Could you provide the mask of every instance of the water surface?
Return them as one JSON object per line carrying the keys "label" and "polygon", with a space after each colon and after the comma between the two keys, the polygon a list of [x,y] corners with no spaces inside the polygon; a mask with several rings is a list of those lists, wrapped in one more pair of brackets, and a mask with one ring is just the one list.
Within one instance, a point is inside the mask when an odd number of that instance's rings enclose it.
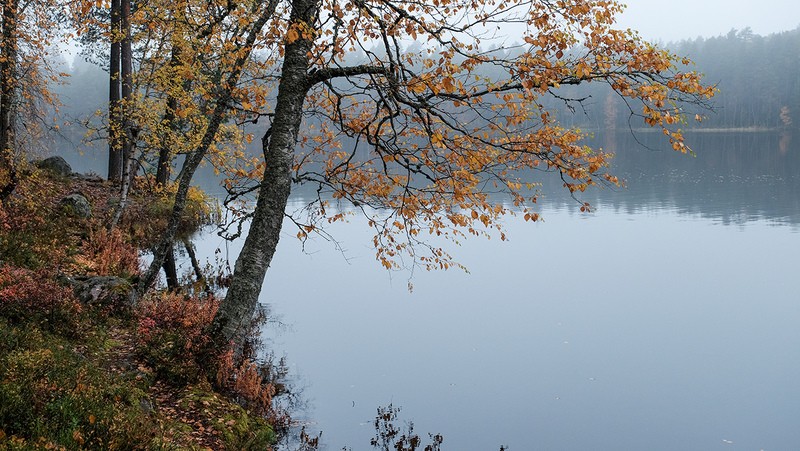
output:
{"label": "water surface", "polygon": [[[800,251],[800,149],[796,141],[772,134],[728,135],[695,135],[696,158],[642,148],[627,135],[597,137],[602,146],[618,149],[617,172],[629,182],[626,190],[602,190],[585,196],[597,207],[595,214],[584,214],[549,181],[543,185],[542,223],[530,224],[510,217],[506,223],[511,242],[469,240],[453,251],[471,274],[455,271],[428,273],[386,272],[375,262],[370,230],[358,221],[330,228],[345,250],[344,254],[322,239],[308,243],[304,253],[288,225],[265,282],[262,298],[289,328],[269,333],[277,350],[287,355],[311,405],[304,415],[323,436],[327,449],[368,449],[376,407],[391,403],[402,408],[401,417],[413,420],[417,433],[442,432],[448,450],[497,450],[502,444],[513,450],[622,450],[796,449],[800,444],[800,358],[800,289],[796,278]],[[203,247],[211,250],[222,243],[209,236]],[[302,195],[292,198],[290,208],[302,205]],[[411,294],[406,287],[410,277],[415,289]],[[236,243],[228,251],[235,258]]]}

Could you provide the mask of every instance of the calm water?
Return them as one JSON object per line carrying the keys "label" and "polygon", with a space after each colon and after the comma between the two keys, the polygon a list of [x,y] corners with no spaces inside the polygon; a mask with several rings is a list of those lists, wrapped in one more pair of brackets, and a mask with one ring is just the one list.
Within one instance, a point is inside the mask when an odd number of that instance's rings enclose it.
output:
{"label": "calm water", "polygon": [[[596,191],[585,198],[597,206],[595,214],[583,214],[561,194],[549,195],[542,203],[544,222],[532,225],[510,218],[507,223],[511,242],[472,240],[454,251],[472,272],[413,273],[414,293],[406,289],[410,273],[386,273],[374,260],[370,231],[358,221],[331,229],[345,249],[344,256],[325,240],[311,241],[304,254],[288,226],[265,283],[262,297],[287,328],[268,332],[278,353],[285,353],[310,404],[304,415],[316,430],[322,430],[326,449],[368,449],[376,407],[393,403],[421,434],[441,432],[447,450],[497,450],[502,444],[513,450],[627,450],[800,449],[800,278],[800,136],[756,135],[694,135],[697,158],[644,149],[625,135],[598,137],[599,144],[619,149],[616,172],[628,180],[628,189]],[[211,235],[201,245],[208,253],[223,243]],[[292,198],[292,207],[302,206],[302,196]],[[233,260],[237,245],[228,248]],[[556,189],[545,182],[545,193]]]}

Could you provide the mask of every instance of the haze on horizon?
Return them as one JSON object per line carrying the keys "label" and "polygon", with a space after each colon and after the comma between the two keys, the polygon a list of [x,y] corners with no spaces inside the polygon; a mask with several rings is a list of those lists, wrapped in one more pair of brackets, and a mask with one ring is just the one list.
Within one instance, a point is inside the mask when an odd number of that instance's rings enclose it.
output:
{"label": "haze on horizon", "polygon": [[727,34],[732,28],[741,29],[750,27],[754,33],[764,35],[796,29],[800,24],[800,7],[797,0],[672,0],[667,3],[648,0],[623,0],[628,6],[627,10],[619,17],[618,24],[621,28],[631,28],[638,31],[646,40],[664,43],[696,38],[700,36],[707,38]]}

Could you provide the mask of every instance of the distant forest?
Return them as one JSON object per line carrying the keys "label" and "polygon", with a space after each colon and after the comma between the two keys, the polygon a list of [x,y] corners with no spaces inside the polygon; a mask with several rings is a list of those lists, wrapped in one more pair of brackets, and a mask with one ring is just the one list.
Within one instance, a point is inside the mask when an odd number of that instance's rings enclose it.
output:
{"label": "distant forest", "polygon": [[[698,125],[692,121],[685,128],[715,129],[720,128],[764,129],[779,130],[797,127],[800,123],[800,27],[794,30],[765,36],[754,34],[750,29],[732,30],[725,35],[711,38],[698,38],[662,45],[679,55],[691,58],[695,65],[686,69],[705,73],[707,82],[718,85],[719,92],[713,100],[715,112],[697,111],[708,118]],[[546,106],[556,108],[563,125],[580,127],[589,130],[610,130],[642,127],[642,121],[634,118],[626,105],[604,85],[591,84],[573,88],[564,88],[558,91],[564,98],[585,99],[581,102],[567,102],[555,98],[545,99]],[[62,99],[61,115],[66,119],[89,118],[93,112],[107,108],[107,75],[101,68],[78,57],[69,71],[71,76],[65,84],[56,88]],[[80,141],[84,131],[63,129],[73,143]]]}
{"label": "distant forest", "polygon": [[695,61],[697,69],[707,75],[707,81],[718,84],[720,91],[715,100],[717,113],[710,115],[706,127],[750,127],[787,128],[800,126],[800,27],[794,30],[765,36],[756,35],[748,28],[741,30],[731,30],[727,35],[706,39],[700,38],[667,45],[679,55],[688,55]]}
{"label": "distant forest", "polygon": [[[732,30],[725,35],[711,38],[698,38],[662,45],[680,56],[688,56],[695,64],[687,69],[704,73],[706,82],[717,85],[719,91],[713,100],[714,112],[698,110],[706,118],[700,125],[691,121],[686,125],[687,129],[713,129],[722,128],[783,130],[797,127],[800,123],[800,27],[794,30],[765,36],[756,35],[748,28],[741,30]],[[592,130],[606,130],[633,127],[642,128],[641,120],[632,119],[630,110],[620,99],[605,86],[591,85],[563,89],[564,97],[575,98],[588,98],[580,104],[572,102],[571,106],[575,113],[560,100],[552,98],[549,105],[560,109],[562,123]]]}

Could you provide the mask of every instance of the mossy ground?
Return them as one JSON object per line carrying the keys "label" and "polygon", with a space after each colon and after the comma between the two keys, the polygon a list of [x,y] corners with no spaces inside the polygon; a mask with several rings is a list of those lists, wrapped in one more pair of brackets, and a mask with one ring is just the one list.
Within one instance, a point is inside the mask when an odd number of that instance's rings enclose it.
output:
{"label": "mossy ground", "polygon": [[[213,389],[201,374],[191,380],[172,381],[150,366],[137,338],[136,312],[117,311],[79,304],[58,276],[107,275],[136,279],[139,251],[149,245],[162,227],[170,191],[139,190],[115,235],[108,235],[104,226],[114,206],[114,187],[102,181],[73,178],[56,179],[35,171],[23,177],[14,195],[0,207],[0,384],[0,449],[158,449],[270,449],[276,438],[272,427],[263,416],[252,414]],[[57,204],[64,195],[79,192],[91,201],[94,216],[88,219],[75,218]],[[183,229],[188,231],[204,222],[212,212],[200,194],[195,192]],[[149,180],[143,179],[139,184],[145,187]]]}

